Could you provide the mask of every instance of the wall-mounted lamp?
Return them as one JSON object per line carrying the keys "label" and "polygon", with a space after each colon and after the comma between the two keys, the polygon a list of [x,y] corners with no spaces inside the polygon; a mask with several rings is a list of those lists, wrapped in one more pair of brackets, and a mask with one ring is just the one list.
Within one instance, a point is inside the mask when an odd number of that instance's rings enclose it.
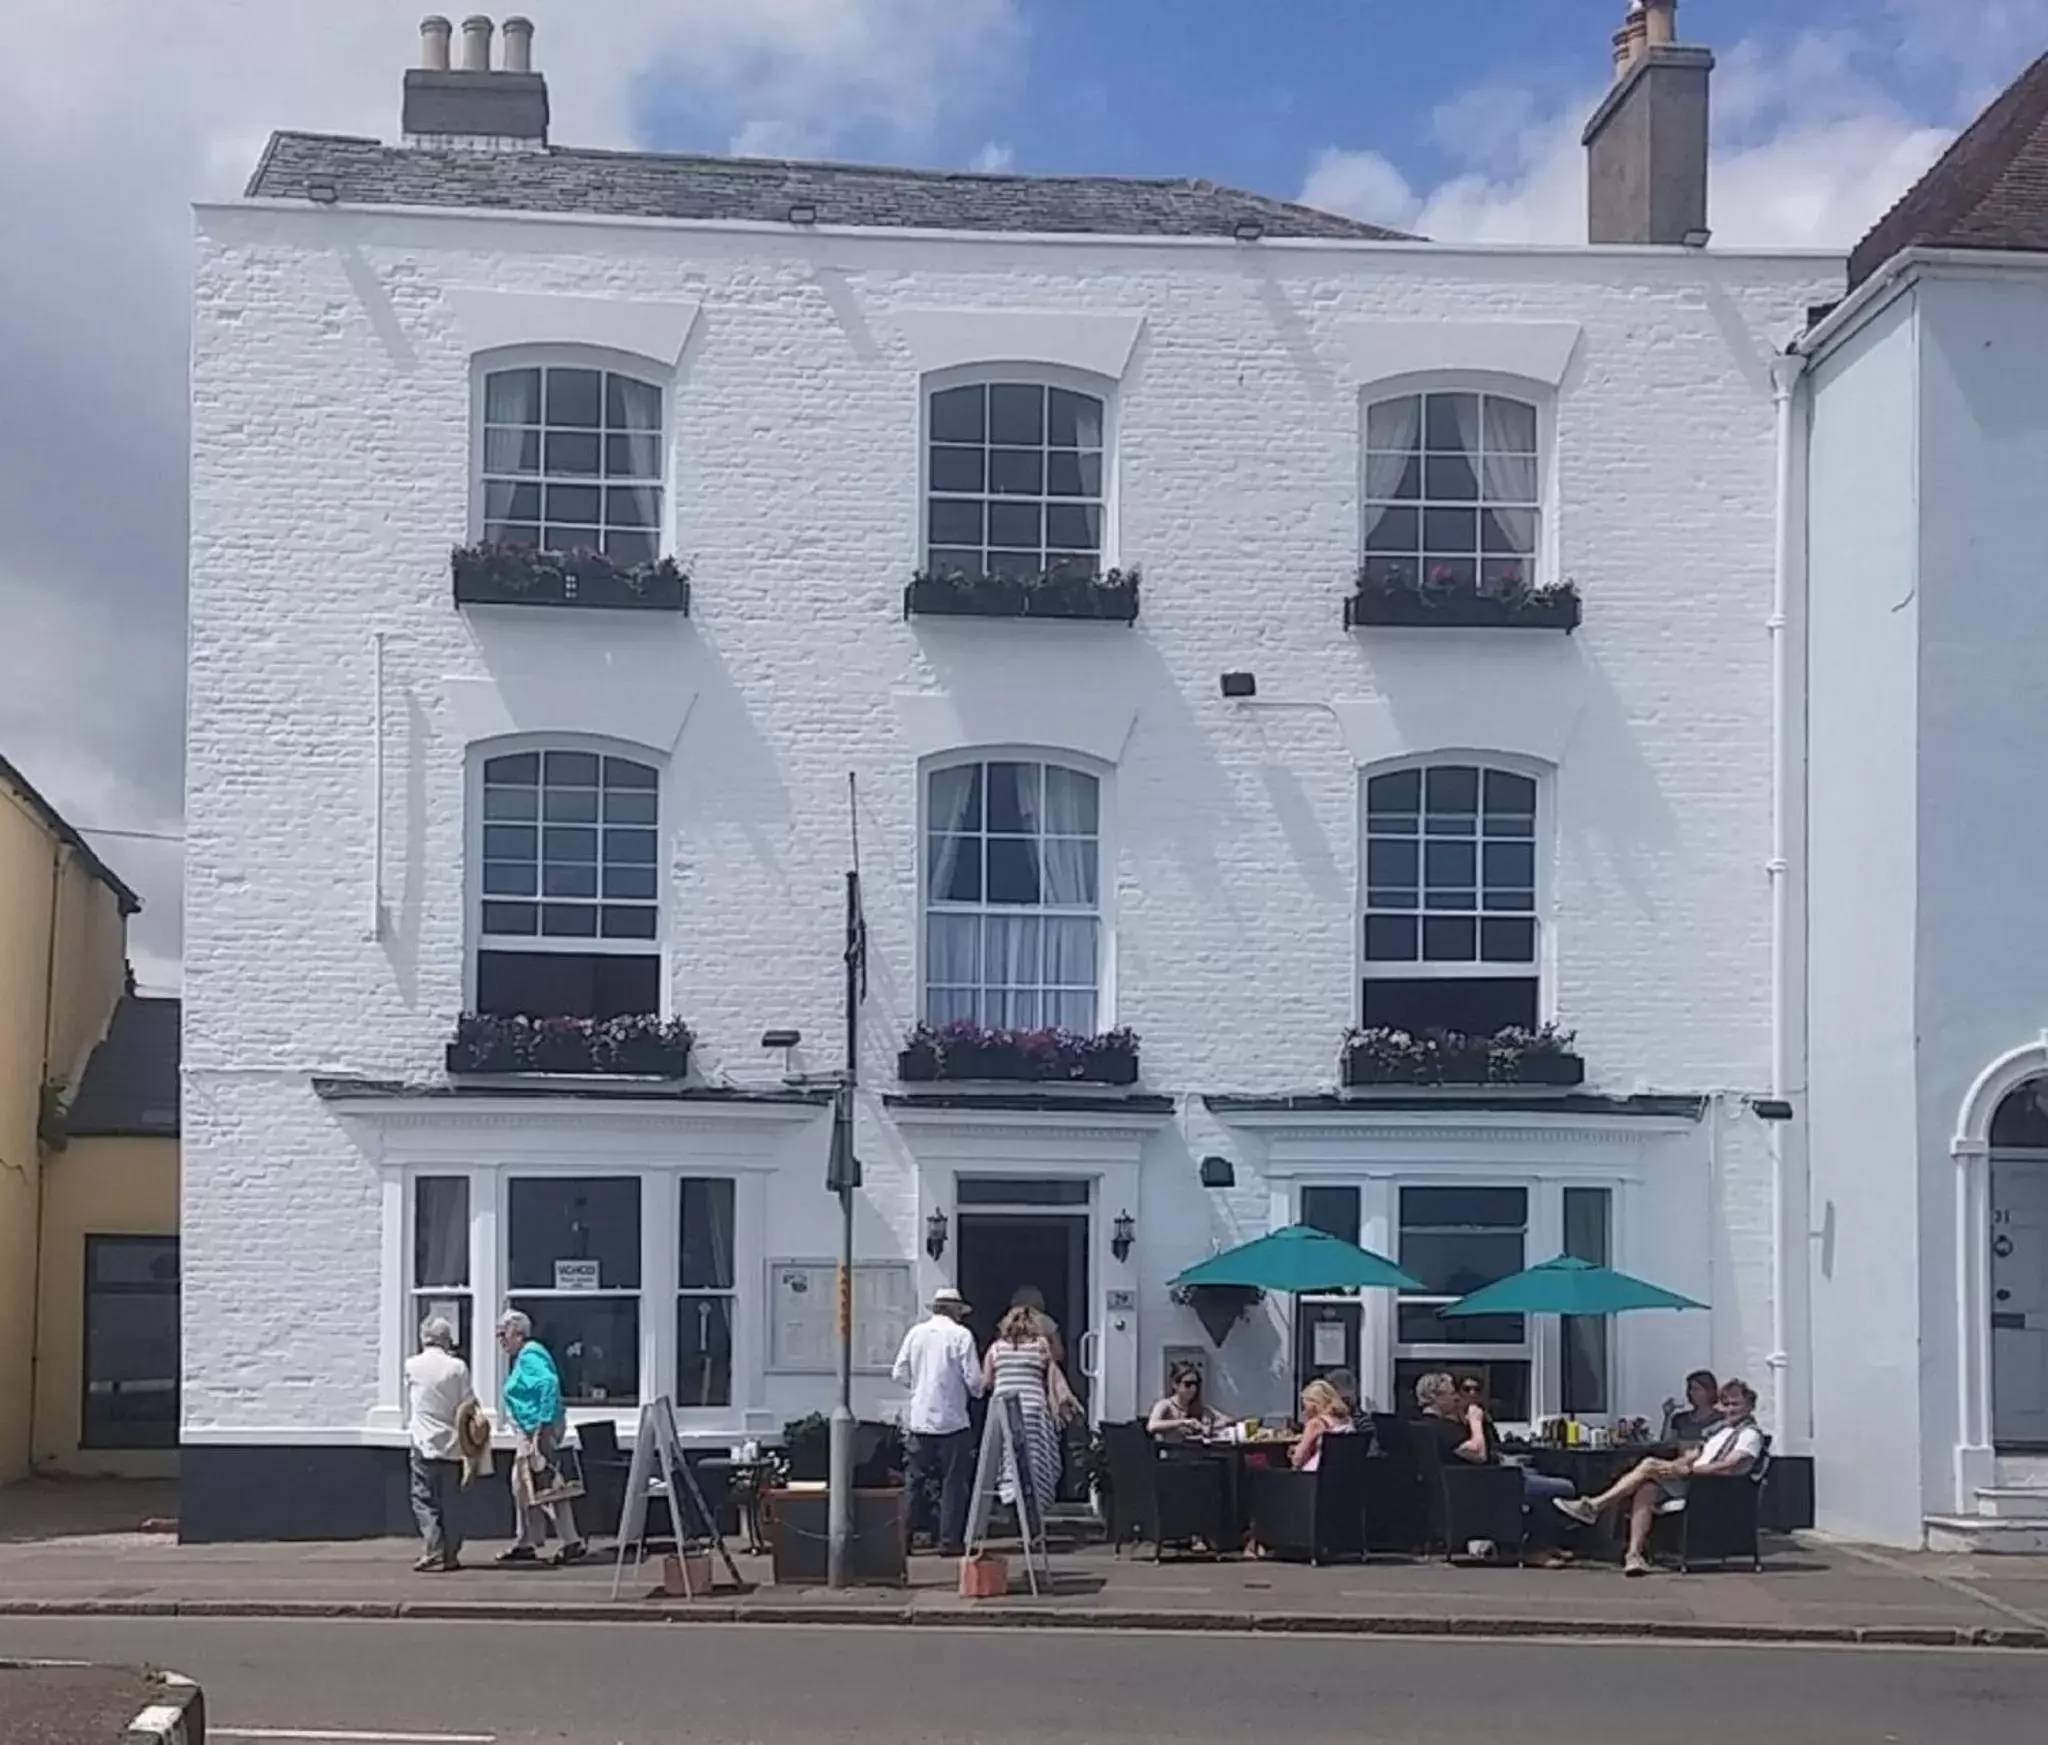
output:
{"label": "wall-mounted lamp", "polygon": [[1697,228],[1684,233],[1681,239],[1682,245],[1691,249],[1706,249],[1711,239],[1711,230],[1704,228]]}
{"label": "wall-mounted lamp", "polygon": [[1221,674],[1221,692],[1225,699],[1246,699],[1255,697],[1257,693],[1257,683],[1255,675],[1250,672],[1238,671]]}
{"label": "wall-mounted lamp", "polygon": [[1203,1187],[1211,1189],[1231,1188],[1235,1186],[1234,1166],[1228,1157],[1211,1154],[1200,1161],[1200,1182]]}
{"label": "wall-mounted lamp", "polygon": [[941,1260],[946,1249],[948,1237],[948,1220],[944,1211],[936,1209],[928,1215],[926,1227],[925,1250],[930,1259],[935,1263]]}
{"label": "wall-mounted lamp", "polygon": [[1247,218],[1237,221],[1233,233],[1236,239],[1241,242],[1250,243],[1259,241],[1265,233],[1265,227],[1262,221],[1255,218]]}
{"label": "wall-mounted lamp", "polygon": [[1119,1263],[1127,1261],[1135,1242],[1135,1224],[1131,1215],[1125,1210],[1114,1220],[1111,1246],[1112,1252]]}

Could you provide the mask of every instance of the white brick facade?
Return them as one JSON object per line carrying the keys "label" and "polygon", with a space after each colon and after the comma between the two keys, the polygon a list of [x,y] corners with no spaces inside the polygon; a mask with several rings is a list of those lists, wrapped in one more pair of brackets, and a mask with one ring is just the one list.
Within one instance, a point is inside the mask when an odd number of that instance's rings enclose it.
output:
{"label": "white brick facade", "polygon": [[[1366,1245],[1391,1250],[1392,1185],[1405,1180],[1615,1184],[1617,1263],[1714,1302],[1712,1321],[1643,1317],[1622,1331],[1616,1391],[1647,1412],[1699,1361],[1761,1379],[1771,1340],[1770,1178],[1763,1131],[1740,1100],[1768,1086],[1774,413],[1767,363],[1840,276],[1825,262],[1665,251],[1485,252],[1409,245],[964,238],[249,206],[200,212],[194,345],[185,1077],[185,1425],[190,1443],[348,1442],[393,1426],[404,1168],[412,1129],[316,1099],[313,1075],[432,1081],[465,993],[465,770],[472,742],[512,728],[640,742],[662,761],[667,987],[710,1082],[773,1083],[763,1029],[800,1027],[805,1069],[837,1065],[847,772],[857,775],[873,964],[863,1074],[861,1254],[915,1259],[921,1288],[950,1276],[922,1247],[962,1156],[1005,1174],[1085,1156],[1098,1183],[1091,1269],[1105,1411],[1142,1410],[1168,1344],[1207,1343],[1165,1283],[1208,1250],[1287,1220],[1302,1179],[1366,1182]],[[1700,1120],[1485,1115],[1218,1119],[1201,1096],[1327,1090],[1358,1001],[1361,768],[1434,750],[1510,754],[1546,772],[1545,1013],[1578,1032],[1591,1092],[1705,1095]],[[901,1033],[918,1017],[919,757],[994,744],[1087,755],[1104,777],[1105,1014],[1143,1036],[1143,1084],[1176,1100],[1154,1125],[967,1116],[936,1135],[883,1109]],[[669,390],[667,545],[692,572],[692,615],[455,608],[447,552],[470,533],[474,353],[523,340],[656,349]],[[1021,360],[997,344],[1109,377],[1112,560],[1144,569],[1137,626],[903,619],[901,590],[920,554],[921,372]],[[1525,365],[1547,420],[1546,562],[1585,598],[1580,632],[1355,632],[1339,622],[1359,543],[1361,394],[1390,370],[1499,371]],[[742,1163],[762,1184],[742,1222],[742,1299],[765,1289],[764,1263],[833,1252],[821,1116],[595,1115],[550,1105],[517,1143],[588,1157],[615,1143],[650,1168]],[[761,1318],[743,1306],[741,1400],[705,1434],[755,1432],[824,1403],[827,1382],[761,1372]],[[1284,1404],[1289,1360],[1275,1319],[1231,1335],[1220,1388],[1254,1411]],[[1103,1226],[1122,1209],[1139,1223],[1130,1264],[1113,1261]],[[1530,1261],[1557,1248],[1547,1189],[1532,1210]],[[1223,671],[1256,672],[1261,708],[1221,700]],[[500,1163],[488,1125],[431,1140]],[[1233,1156],[1237,1188],[1202,1190],[1197,1159]],[[1386,1349],[1363,1364],[1385,1392]]]}

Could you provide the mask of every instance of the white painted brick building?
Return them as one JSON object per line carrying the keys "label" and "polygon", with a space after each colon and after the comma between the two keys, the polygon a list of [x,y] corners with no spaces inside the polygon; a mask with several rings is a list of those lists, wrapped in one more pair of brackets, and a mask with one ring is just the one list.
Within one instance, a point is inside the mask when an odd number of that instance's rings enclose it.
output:
{"label": "white painted brick building", "polygon": [[[725,1444],[827,1405],[817,1317],[836,1243],[826,1092],[783,1082],[842,1064],[843,891],[856,817],[870,948],[858,1101],[864,1414],[887,1414],[894,1319],[943,1282],[986,1297],[1036,1279],[1067,1326],[1098,1418],[1142,1412],[1174,1347],[1202,1348],[1221,1404],[1273,1414],[1294,1397],[1296,1305],[1269,1300],[1215,1347],[1168,1281],[1214,1249],[1307,1218],[1460,1288],[1572,1247],[1714,1304],[1710,1316],[1638,1316],[1572,1357],[1545,1321],[1455,1350],[1424,1301],[1300,1307],[1302,1365],[1345,1360],[1382,1406],[1423,1366],[1485,1369],[1503,1415],[1651,1413],[1699,1363],[1766,1381],[1790,1334],[1774,1317],[1773,1020],[1774,357],[1841,282],[1839,261],[1655,246],[1490,250],[1386,239],[1350,222],[1207,186],[959,177],[516,149],[498,122],[408,127],[436,147],[279,136],[244,200],[199,210],[194,328],[184,1248],[186,1533],[377,1532],[402,1520],[401,1363],[424,1305],[458,1301],[480,1334],[507,1299],[550,1326],[581,1418],[675,1391],[688,1434]],[[548,997],[586,1017],[656,1009],[696,1032],[687,1082],[536,1080],[443,1070],[460,1013]],[[1347,1028],[1477,1010],[1575,1031],[1585,1086],[1337,1090]],[[919,1019],[970,1011],[1138,1033],[1138,1086],[899,1085],[898,1049]],[[1047,567],[1065,543],[1144,576],[1136,623],[905,614],[905,583],[975,531]],[[450,548],[518,531],[675,557],[690,579],[682,612],[454,602]],[[1367,529],[1474,603],[1473,566],[1575,588],[1584,622],[1560,629],[1345,626]],[[1431,823],[1395,780],[1433,770]]]}

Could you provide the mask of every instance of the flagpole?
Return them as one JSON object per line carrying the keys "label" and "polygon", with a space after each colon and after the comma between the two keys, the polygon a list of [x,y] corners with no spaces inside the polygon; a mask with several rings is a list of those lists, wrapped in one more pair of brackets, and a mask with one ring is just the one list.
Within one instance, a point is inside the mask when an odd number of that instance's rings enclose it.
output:
{"label": "flagpole", "polygon": [[836,1278],[837,1392],[830,1420],[828,1509],[828,1588],[837,1589],[853,1585],[853,1498],[855,1421],[852,1403],[854,1236],[854,1199],[861,1172],[854,1147],[855,1099],[860,1049],[859,1014],[865,987],[865,930],[860,888],[855,777],[849,772],[849,803],[852,820],[853,865],[845,877],[845,1005],[846,1065],[835,1100],[830,1184],[840,1201],[840,1254]]}

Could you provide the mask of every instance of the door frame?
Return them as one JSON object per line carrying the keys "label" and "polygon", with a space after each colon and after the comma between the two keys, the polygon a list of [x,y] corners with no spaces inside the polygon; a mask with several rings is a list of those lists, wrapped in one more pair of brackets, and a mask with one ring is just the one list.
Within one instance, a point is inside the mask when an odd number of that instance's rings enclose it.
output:
{"label": "door frame", "polygon": [[[949,1247],[954,1255],[956,1284],[960,1248],[967,1223],[1025,1221],[1081,1227],[1082,1237],[1078,1258],[1081,1274],[1076,1292],[1087,1320],[1082,1336],[1099,1331],[1094,1321],[1095,1292],[1092,1279],[1095,1230],[1099,1215],[1095,1177],[1067,1177],[1088,1182],[1090,1193],[1086,1205],[977,1204],[958,1208],[952,1215]],[[1079,1386],[1079,1363],[1082,1356],[1068,1304],[1047,1302],[1047,1311],[1054,1314],[1067,1349],[1065,1365],[1069,1376]],[[962,1171],[956,1175],[956,1194],[958,1179],[997,1179],[978,1171]],[[971,1304],[974,1294],[961,1285]],[[1037,1175],[1013,1179],[1048,1179]],[[990,1305],[998,1320],[1002,1312]]]}
{"label": "door frame", "polygon": [[[1996,1254],[1988,1254],[1986,1287],[1990,1294],[1987,1325],[1991,1443],[1996,1455],[2048,1455],[2048,1438],[2003,1439],[1997,1433],[1998,1381],[1996,1358],[1996,1317],[1998,1312],[1994,1277]],[[1986,1244],[1996,1245],[1997,1180],[2000,1169],[2032,1169],[2048,1177],[2048,1148],[1994,1146],[1988,1156],[1986,1212]]]}

